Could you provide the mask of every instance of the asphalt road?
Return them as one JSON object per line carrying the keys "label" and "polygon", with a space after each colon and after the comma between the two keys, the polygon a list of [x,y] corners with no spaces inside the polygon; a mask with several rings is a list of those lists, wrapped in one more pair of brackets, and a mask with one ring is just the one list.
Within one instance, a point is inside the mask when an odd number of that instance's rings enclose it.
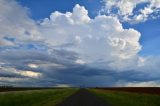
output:
{"label": "asphalt road", "polygon": [[96,95],[85,89],[80,89],[79,91],[69,97],[59,104],[56,106],[111,106],[105,102],[101,99],[96,96]]}

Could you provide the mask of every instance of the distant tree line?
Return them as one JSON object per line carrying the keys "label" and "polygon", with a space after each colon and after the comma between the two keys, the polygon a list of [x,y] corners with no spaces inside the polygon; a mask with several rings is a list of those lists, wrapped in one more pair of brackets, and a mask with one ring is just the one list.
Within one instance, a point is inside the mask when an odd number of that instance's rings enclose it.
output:
{"label": "distant tree line", "polygon": [[0,88],[13,88],[13,86],[11,85],[0,85]]}

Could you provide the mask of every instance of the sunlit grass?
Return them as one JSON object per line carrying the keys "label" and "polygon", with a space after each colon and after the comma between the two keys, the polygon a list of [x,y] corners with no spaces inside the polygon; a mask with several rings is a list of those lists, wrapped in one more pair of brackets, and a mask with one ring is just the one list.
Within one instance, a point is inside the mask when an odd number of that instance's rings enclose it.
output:
{"label": "sunlit grass", "polygon": [[64,99],[72,94],[78,90],[76,89],[52,89],[48,90],[41,90],[22,91],[10,92],[0,93],[0,106],[53,106],[60,102]]}
{"label": "sunlit grass", "polygon": [[101,90],[94,89],[94,90],[92,89],[91,91],[95,93],[96,93],[96,95],[103,99],[107,102],[108,102],[113,106],[160,106],[160,96],[158,95],[145,94],[137,93],[122,92],[118,91]]}

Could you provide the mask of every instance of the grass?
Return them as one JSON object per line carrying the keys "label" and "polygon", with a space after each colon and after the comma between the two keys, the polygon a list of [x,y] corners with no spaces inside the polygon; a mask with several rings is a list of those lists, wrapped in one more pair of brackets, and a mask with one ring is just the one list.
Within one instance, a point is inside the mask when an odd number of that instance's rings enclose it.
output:
{"label": "grass", "polygon": [[7,92],[0,93],[0,106],[54,106],[58,103],[62,101],[62,100],[66,98],[77,91],[77,89],[51,89],[49,90],[37,90],[23,91]]}
{"label": "grass", "polygon": [[101,90],[93,89],[91,91],[95,93],[98,96],[103,99],[107,102],[111,104],[113,106],[160,106],[160,95],[143,94],[139,93],[131,93],[127,92],[117,91]]}

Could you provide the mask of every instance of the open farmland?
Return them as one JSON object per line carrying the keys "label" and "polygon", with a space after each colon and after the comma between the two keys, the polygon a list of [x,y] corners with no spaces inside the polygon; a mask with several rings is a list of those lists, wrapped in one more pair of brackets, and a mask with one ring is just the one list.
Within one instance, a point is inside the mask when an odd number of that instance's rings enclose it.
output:
{"label": "open farmland", "polygon": [[124,87],[126,88],[90,88],[86,89],[72,88],[45,88],[6,88],[0,89],[4,91],[6,89],[7,92],[0,92],[0,106],[160,106],[160,96],[158,92],[160,88],[144,88],[132,87],[128,88]]}
{"label": "open farmland", "polygon": [[0,106],[53,106],[60,102],[77,91],[77,89],[65,88],[67,89],[54,89],[36,90],[20,91],[5,92],[1,92],[0,95]]}
{"label": "open farmland", "polygon": [[159,88],[152,88],[154,89],[148,88],[111,88],[113,89],[109,88],[104,88],[106,89],[102,88],[104,89],[90,89],[91,92],[93,92],[99,97],[107,102],[108,102],[113,106],[160,106],[160,98],[159,94],[157,95],[156,96],[156,91],[157,93]]}
{"label": "open farmland", "polygon": [[46,87],[0,87],[0,92],[4,92],[15,91],[21,91],[34,90],[45,90],[48,89],[46,90],[53,89],[62,89],[60,88]]}
{"label": "open farmland", "polygon": [[130,92],[137,93],[141,93],[154,94],[160,95],[160,87],[110,87],[108,88],[96,88],[99,89],[106,90],[119,91]]}

